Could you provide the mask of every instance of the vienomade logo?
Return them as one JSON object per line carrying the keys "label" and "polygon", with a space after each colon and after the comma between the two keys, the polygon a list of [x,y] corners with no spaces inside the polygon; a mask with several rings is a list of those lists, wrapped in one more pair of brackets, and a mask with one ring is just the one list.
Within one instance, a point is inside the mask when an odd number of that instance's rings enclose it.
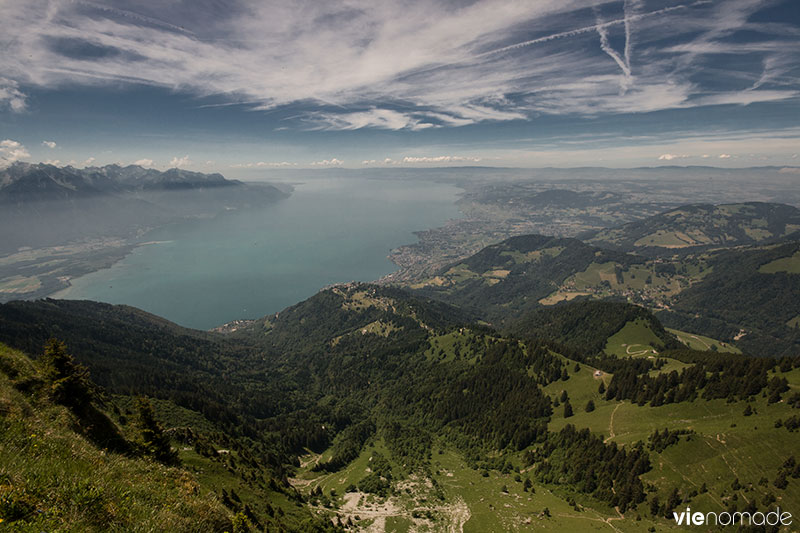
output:
{"label": "vienomade logo", "polygon": [[724,512],[720,513],[710,512],[692,512],[688,506],[683,512],[673,512],[673,517],[678,525],[688,525],[701,526],[705,525],[726,526],[765,526],[763,525],[775,526],[779,525],[787,526],[792,524],[792,514],[787,512],[782,512],[779,507],[775,510],[767,512]]}

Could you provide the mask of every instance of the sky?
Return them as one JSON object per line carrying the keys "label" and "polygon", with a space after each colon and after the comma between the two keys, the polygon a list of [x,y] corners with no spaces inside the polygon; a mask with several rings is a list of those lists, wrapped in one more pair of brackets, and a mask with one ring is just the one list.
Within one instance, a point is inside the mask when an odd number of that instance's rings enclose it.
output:
{"label": "sky", "polygon": [[221,172],[237,178],[273,169],[458,166],[467,165],[527,167],[702,165],[733,167],[800,165],[800,4],[795,0],[629,0],[608,2],[579,0],[385,0],[269,1],[217,0],[0,0],[0,166],[21,161],[83,166],[113,163]]}

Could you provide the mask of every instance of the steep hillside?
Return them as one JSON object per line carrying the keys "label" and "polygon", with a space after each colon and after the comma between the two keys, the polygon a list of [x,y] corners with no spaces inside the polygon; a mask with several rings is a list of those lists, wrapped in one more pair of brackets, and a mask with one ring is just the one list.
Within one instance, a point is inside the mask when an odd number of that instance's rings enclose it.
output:
{"label": "steep hillside", "polygon": [[792,206],[774,203],[747,202],[738,204],[712,205],[708,204],[688,205],[615,228],[602,230],[586,237],[587,243],[624,251],[641,253],[646,255],[661,254],[671,254],[678,251],[724,246],[748,245],[785,238],[800,231],[800,210]]}
{"label": "steep hillside", "polygon": [[[169,452],[169,442],[160,441],[166,434],[160,424],[150,420],[147,434],[135,412],[128,421],[108,399],[90,391],[95,388],[91,382],[76,383],[77,373],[53,376],[54,367],[32,362],[25,354],[0,345],[0,523],[11,531],[107,531],[111,530],[178,531],[242,531],[248,523],[294,530],[300,522],[281,510],[282,518],[256,514],[251,508],[234,505],[219,487],[236,485],[234,470],[216,469],[214,460],[209,458],[192,459],[193,452],[172,450],[173,458],[165,465],[149,452],[156,441]],[[125,446],[109,449],[97,439],[101,425],[105,434],[126,435]],[[285,496],[261,489],[259,496],[278,506]],[[80,389],[95,398],[82,404],[76,397]],[[214,483],[209,483],[205,470],[220,470]],[[117,412],[114,423],[101,409],[110,407]],[[70,382],[69,396],[58,393]],[[309,513],[303,519],[312,520]]]}

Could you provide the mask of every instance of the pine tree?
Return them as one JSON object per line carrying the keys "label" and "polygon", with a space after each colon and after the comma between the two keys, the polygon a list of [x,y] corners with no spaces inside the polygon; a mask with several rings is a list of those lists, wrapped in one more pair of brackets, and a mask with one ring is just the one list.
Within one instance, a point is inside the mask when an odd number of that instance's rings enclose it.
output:
{"label": "pine tree", "polygon": [[167,464],[176,464],[178,461],[177,453],[171,448],[169,439],[164,432],[163,428],[155,418],[155,414],[151,404],[145,397],[137,397],[136,404],[137,417],[136,424],[140,432],[140,445],[144,453],[153,457],[160,462]]}
{"label": "pine tree", "polygon": [[91,402],[95,394],[94,388],[89,378],[88,369],[74,360],[73,356],[67,353],[66,344],[53,338],[46,343],[43,356],[39,360],[46,382],[49,396],[55,402],[76,409],[82,408]]}
{"label": "pine tree", "polygon": [[573,409],[568,399],[564,404],[564,418],[568,418],[574,415],[573,410]]}
{"label": "pine tree", "polygon": [[586,405],[585,410],[587,412],[591,412],[595,410],[595,405],[593,401],[594,400],[589,400]]}
{"label": "pine tree", "polygon": [[532,485],[532,483],[529,477],[526,477],[523,484],[523,491],[527,492],[527,491],[531,489]]}

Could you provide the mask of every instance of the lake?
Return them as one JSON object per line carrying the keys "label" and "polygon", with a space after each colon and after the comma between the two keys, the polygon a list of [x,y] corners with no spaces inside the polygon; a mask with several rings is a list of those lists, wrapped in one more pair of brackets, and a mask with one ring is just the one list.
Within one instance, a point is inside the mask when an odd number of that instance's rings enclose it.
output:
{"label": "lake", "polygon": [[374,280],[397,269],[386,257],[392,248],[417,241],[413,232],[442,225],[449,219],[460,216],[455,203],[460,189],[450,185],[421,180],[314,177],[296,185],[291,197],[263,208],[228,212],[214,218],[182,222],[150,231],[142,241],[154,242],[139,247],[114,266],[72,280],[72,286],[53,296],[66,299],[86,299],[134,306],[189,327],[207,329],[236,319],[261,317],[281,310],[311,296],[325,286],[338,282]]}

